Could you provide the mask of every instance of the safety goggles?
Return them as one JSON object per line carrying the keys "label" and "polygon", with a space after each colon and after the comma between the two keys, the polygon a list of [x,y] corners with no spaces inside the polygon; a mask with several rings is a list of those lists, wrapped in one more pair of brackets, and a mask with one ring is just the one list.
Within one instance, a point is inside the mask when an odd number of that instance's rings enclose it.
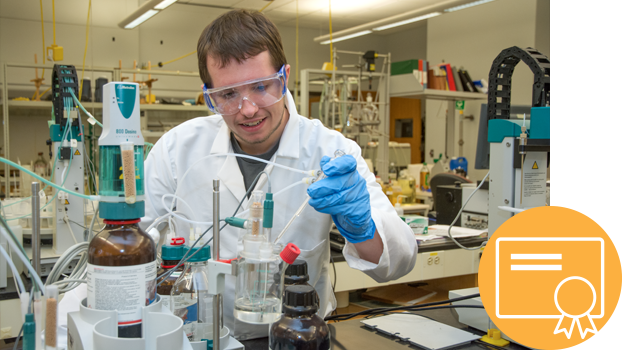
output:
{"label": "safety goggles", "polygon": [[286,92],[286,83],[285,64],[279,71],[271,76],[247,81],[222,87],[208,89],[205,83],[203,86],[203,91],[205,102],[209,109],[216,114],[227,115],[237,114],[242,107],[244,99],[259,108],[267,107],[276,103],[282,99]]}

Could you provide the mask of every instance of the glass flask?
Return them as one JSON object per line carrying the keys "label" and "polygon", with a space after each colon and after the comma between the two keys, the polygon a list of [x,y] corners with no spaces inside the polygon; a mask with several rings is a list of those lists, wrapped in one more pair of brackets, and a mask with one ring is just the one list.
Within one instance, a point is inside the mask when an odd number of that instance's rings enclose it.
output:
{"label": "glass flask", "polygon": [[95,236],[90,243],[88,249],[88,268],[87,273],[88,295],[87,300],[89,308],[101,310],[118,310],[118,338],[140,338],[142,334],[142,306],[147,306],[156,299],[156,247],[150,236],[139,227],[140,218],[133,220],[104,220],[105,226],[104,230]]}
{"label": "glass flask", "polygon": [[39,151],[38,156],[33,165],[33,169],[35,173],[36,174],[42,177],[46,178],[49,174],[49,167],[48,163],[44,160],[43,153],[44,152],[40,152]]}
{"label": "glass flask", "polygon": [[325,350],[330,349],[331,341],[331,336],[329,328],[322,318],[316,314],[318,307],[315,298],[316,293],[313,287],[306,285],[293,285],[287,287],[285,291],[283,308],[284,312],[280,319],[271,325],[269,333],[269,349],[276,350]]}
{"label": "glass flask", "polygon": [[[160,276],[167,272],[178,264],[184,255],[184,250],[185,246],[181,244],[177,245],[171,244],[173,245],[164,245],[161,249],[161,258],[162,262],[157,271],[157,276]],[[176,268],[176,270],[169,275],[157,288],[156,292],[161,298],[163,307],[170,309],[170,305],[171,291],[173,286],[179,277],[183,273],[184,267],[184,263]],[[162,280],[157,278],[157,284]]]}
{"label": "glass flask", "polygon": [[183,329],[189,341],[198,341],[211,338],[213,318],[212,304],[213,296],[208,293],[207,261],[210,259],[210,251],[208,246],[201,248],[198,246],[190,250],[188,257],[200,250],[199,252],[186,261],[184,270],[171,289],[171,309],[173,314],[181,318],[184,322]]}

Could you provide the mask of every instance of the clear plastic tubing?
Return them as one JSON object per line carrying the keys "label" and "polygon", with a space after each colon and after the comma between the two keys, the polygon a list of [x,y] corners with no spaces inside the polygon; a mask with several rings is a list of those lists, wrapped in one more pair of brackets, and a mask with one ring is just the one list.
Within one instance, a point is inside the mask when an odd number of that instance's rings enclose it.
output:
{"label": "clear plastic tubing", "polygon": [[[190,220],[183,217],[177,214],[173,211],[171,207],[168,208],[166,204],[165,203],[165,199],[169,197],[173,197],[174,198],[182,201],[178,196],[170,194],[164,194],[161,198],[161,200],[163,207],[167,210],[169,215],[173,216],[185,222],[196,225],[211,225],[214,223],[212,222],[203,222]],[[186,202],[182,202],[185,203],[186,205]],[[173,200],[172,203],[173,205]]]}
{"label": "clear plastic tubing", "polygon": [[100,201],[100,196],[96,195],[86,195],[76,192],[67,189],[60,186],[55,183],[43,178],[31,171],[5,158],[0,157],[0,162],[10,165],[24,172],[38,180],[43,182],[59,190],[78,197],[90,200],[96,201]]}
{"label": "clear plastic tubing", "polygon": [[[214,157],[224,157],[231,156],[245,158],[254,160],[268,164],[270,164],[283,169],[310,176],[312,174],[310,170],[305,170],[297,169],[289,167],[273,162],[269,161],[259,158],[247,155],[242,154],[228,153],[222,154],[211,154],[198,159],[198,160],[191,165],[183,175],[178,183],[179,184],[184,183],[185,178],[193,167],[198,164],[202,161]],[[179,186],[178,186],[175,194],[177,194]]]}
{"label": "clear plastic tubing", "polygon": [[23,251],[19,249],[15,241],[11,238],[9,234],[4,228],[0,228],[0,234],[4,235],[8,242],[11,248],[17,255],[22,261],[34,280],[39,287],[41,291],[46,290],[43,283],[32,266],[29,259],[25,257]]}
{"label": "clear plastic tubing", "polygon": [[[12,272],[14,276],[20,276],[11,258],[2,246],[0,244],[0,254],[5,257],[7,263],[11,269]],[[20,289],[19,292],[26,292],[26,290],[22,280],[20,277],[16,277],[15,281],[16,280],[18,284]]]}
{"label": "clear plastic tubing", "polygon": [[[310,179],[312,179],[307,177],[307,178],[302,179],[302,181],[297,181],[283,189],[274,194],[274,198],[277,197],[281,195],[285,192],[297,186],[303,184],[307,184],[311,182],[305,182]],[[235,217],[239,217],[244,215],[248,213],[249,212],[247,209],[237,214]]]}

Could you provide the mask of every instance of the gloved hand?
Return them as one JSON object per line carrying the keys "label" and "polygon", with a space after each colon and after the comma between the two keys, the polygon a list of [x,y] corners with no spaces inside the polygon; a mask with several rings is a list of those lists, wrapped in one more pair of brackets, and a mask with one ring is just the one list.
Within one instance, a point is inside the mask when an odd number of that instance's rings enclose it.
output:
{"label": "gloved hand", "polygon": [[309,204],[319,212],[331,215],[340,233],[351,243],[359,243],[373,238],[376,230],[375,224],[371,216],[370,199],[365,180],[360,175],[356,169],[358,164],[352,155],[345,155],[334,159],[324,156],[320,163],[322,170],[327,177],[312,184],[307,191],[310,197]]}

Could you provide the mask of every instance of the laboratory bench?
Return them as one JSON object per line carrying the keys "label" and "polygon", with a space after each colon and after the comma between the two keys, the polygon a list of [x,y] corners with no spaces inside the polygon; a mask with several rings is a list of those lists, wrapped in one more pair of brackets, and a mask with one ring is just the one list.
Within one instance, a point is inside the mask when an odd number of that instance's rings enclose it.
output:
{"label": "laboratory bench", "polygon": [[[344,307],[348,299],[348,291],[396,284],[416,282],[441,278],[474,274],[478,274],[480,258],[484,248],[469,251],[460,248],[449,238],[444,237],[437,239],[418,243],[417,261],[413,270],[399,279],[387,282],[379,283],[374,280],[363,272],[350,268],[341,252],[331,250],[331,257],[335,267],[330,267],[330,280],[334,281],[334,271],[336,271],[335,295],[339,304],[338,307]],[[456,240],[467,247],[478,247],[488,239],[485,237],[469,237]]]}

